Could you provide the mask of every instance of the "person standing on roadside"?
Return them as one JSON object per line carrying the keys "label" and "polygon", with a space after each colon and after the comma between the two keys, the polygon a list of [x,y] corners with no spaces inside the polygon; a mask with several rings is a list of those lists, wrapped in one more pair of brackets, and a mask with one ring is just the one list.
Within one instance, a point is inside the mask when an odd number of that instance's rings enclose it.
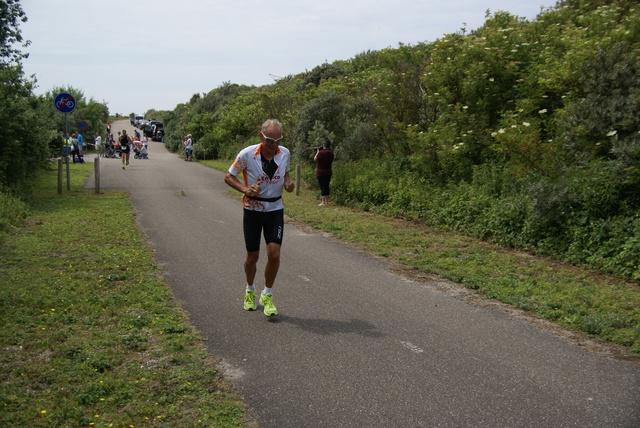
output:
{"label": "person standing on roadside", "polygon": [[68,135],[67,134],[63,134],[63,154],[65,157],[65,162],[68,163],[72,148],[71,144],[71,140],[70,140]]}
{"label": "person standing on roadside", "polygon": [[84,143],[83,140],[83,136],[79,133],[75,133],[78,144],[78,151],[79,157],[83,158],[83,147]]}
{"label": "person standing on roadside", "polygon": [[327,206],[329,202],[330,188],[330,182],[332,175],[332,165],[334,158],[334,154],[330,147],[331,146],[330,142],[327,138],[321,147],[318,148],[314,157],[314,161],[317,163],[316,168],[316,174],[321,193],[321,202],[318,206]]}
{"label": "person standing on roadside", "polygon": [[130,151],[130,147],[132,142],[131,138],[127,134],[126,130],[122,130],[122,133],[119,138],[120,148],[121,151],[122,167],[123,170],[129,166]]}
{"label": "person standing on roadside", "polygon": [[70,147],[71,147],[72,160],[74,164],[77,163],[84,163],[83,157],[81,156],[81,152],[78,139],[77,138],[78,133],[74,133],[72,136],[70,141],[71,143]]}
{"label": "person standing on roadside", "polygon": [[[278,144],[282,141],[282,125],[277,119],[268,119],[262,126],[259,135],[261,143],[244,148],[239,153],[224,178],[225,183],[243,194],[243,228],[246,251],[244,266],[246,285],[244,301],[244,309],[250,311],[257,309],[255,301],[256,296],[254,283],[260,251],[261,234],[264,234],[266,244],[267,260],[264,273],[265,287],[258,299],[263,306],[264,315],[273,316],[279,314],[274,304],[272,290],[280,266],[280,252],[284,228],[284,221],[282,191],[293,192],[295,185],[290,179],[290,153],[288,149]],[[240,181],[237,176],[242,173],[244,182]]]}
{"label": "person standing on roadside", "polygon": [[186,157],[185,161],[191,162],[192,160],[193,147],[192,142],[191,134],[188,134],[185,138],[184,142],[184,146],[186,153]]}
{"label": "person standing on roadside", "polygon": [[94,143],[95,147],[97,156],[100,158],[103,157],[103,148],[101,140],[101,137],[99,133],[97,133],[95,134]]}

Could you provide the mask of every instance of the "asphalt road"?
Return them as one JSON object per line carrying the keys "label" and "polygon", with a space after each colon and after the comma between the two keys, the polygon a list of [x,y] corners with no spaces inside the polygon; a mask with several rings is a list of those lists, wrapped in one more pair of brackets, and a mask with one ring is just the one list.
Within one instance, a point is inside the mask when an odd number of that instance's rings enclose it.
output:
{"label": "asphalt road", "polygon": [[[122,171],[119,159],[101,160],[101,188],[130,191],[140,224],[156,253],[168,282],[204,337],[211,354],[222,359],[221,367],[245,399],[251,416],[263,427],[640,427],[640,364],[617,360],[586,350],[490,305],[476,305],[442,290],[439,282],[415,282],[392,274],[386,262],[321,234],[308,234],[291,224],[286,224],[281,266],[274,290],[274,300],[281,315],[272,320],[261,313],[242,310],[244,251],[240,201],[229,196],[221,173],[169,153],[162,143],[150,142],[149,160],[132,160],[129,168]],[[132,132],[127,120],[114,123],[114,132],[124,126]],[[262,279],[265,255],[260,261],[258,279]]]}

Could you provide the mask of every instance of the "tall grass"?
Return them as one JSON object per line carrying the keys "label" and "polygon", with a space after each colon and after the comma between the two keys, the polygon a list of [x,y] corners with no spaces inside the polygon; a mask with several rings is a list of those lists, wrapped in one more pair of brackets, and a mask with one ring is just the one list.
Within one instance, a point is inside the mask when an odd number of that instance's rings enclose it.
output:
{"label": "tall grass", "polygon": [[15,226],[22,224],[28,214],[28,207],[23,201],[13,195],[8,191],[0,189],[0,243],[2,243],[3,239],[10,230]]}

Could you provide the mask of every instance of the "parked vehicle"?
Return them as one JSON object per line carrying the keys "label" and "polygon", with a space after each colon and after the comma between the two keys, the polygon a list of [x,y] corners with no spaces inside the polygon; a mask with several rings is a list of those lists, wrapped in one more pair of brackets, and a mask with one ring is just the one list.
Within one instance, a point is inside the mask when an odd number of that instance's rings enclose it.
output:
{"label": "parked vehicle", "polygon": [[152,141],[163,141],[164,132],[163,125],[161,122],[157,121],[156,122],[152,124]]}
{"label": "parked vehicle", "polygon": [[148,124],[146,124],[142,126],[142,132],[144,136],[148,137],[152,137],[153,135],[153,129],[152,125]]}
{"label": "parked vehicle", "polygon": [[152,138],[153,137],[155,132],[155,128],[154,125],[161,122],[153,119],[147,123],[142,125],[141,129],[146,137]]}

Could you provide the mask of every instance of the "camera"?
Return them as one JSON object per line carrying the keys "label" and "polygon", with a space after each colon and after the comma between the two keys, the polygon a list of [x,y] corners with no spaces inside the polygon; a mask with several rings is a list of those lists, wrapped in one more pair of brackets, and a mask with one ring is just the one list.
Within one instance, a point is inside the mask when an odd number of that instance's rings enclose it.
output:
{"label": "camera", "polygon": [[317,151],[323,150],[323,146],[318,146],[316,147],[312,148]]}

